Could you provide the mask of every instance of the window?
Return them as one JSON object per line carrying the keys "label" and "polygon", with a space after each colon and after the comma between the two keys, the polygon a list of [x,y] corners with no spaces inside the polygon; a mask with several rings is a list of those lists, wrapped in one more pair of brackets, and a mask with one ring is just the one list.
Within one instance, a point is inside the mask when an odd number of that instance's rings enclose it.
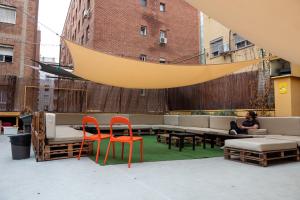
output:
{"label": "window", "polygon": [[141,26],[140,31],[140,35],[146,36],[147,34],[147,27],[145,26]]}
{"label": "window", "polygon": [[240,49],[248,47],[254,45],[249,41],[247,40],[235,33],[234,35],[233,33],[236,48],[237,50]]}
{"label": "window", "polygon": [[139,58],[141,61],[146,61],[147,56],[143,54],[141,54]]}
{"label": "window", "polygon": [[89,26],[86,28],[86,42],[85,40],[86,44],[89,40],[90,35],[88,34],[90,33]]}
{"label": "window", "polygon": [[140,96],[145,96],[146,94],[146,90],[145,89],[141,89],[140,92]]}
{"label": "window", "polygon": [[6,104],[7,100],[7,93],[6,89],[2,88],[0,88],[0,104]]}
{"label": "window", "polygon": [[165,12],[166,10],[166,5],[164,3],[160,3],[160,10],[161,12]]}
{"label": "window", "polygon": [[147,0],[140,0],[140,2],[141,6],[146,7],[147,7]]}
{"label": "window", "polygon": [[166,31],[160,30],[160,38],[166,38]]}
{"label": "window", "polygon": [[218,38],[210,42],[211,56],[214,57],[219,56],[223,51],[223,38]]}
{"label": "window", "polygon": [[0,45],[0,62],[12,63],[13,59],[13,48],[12,46]]}
{"label": "window", "polygon": [[166,63],[166,59],[164,58],[160,58],[159,61],[159,63],[163,63],[161,64]]}
{"label": "window", "polygon": [[4,23],[15,24],[16,24],[16,9],[12,7],[1,5],[0,6],[0,22]]}
{"label": "window", "polygon": [[80,21],[79,19],[78,26],[78,31],[80,31]]}

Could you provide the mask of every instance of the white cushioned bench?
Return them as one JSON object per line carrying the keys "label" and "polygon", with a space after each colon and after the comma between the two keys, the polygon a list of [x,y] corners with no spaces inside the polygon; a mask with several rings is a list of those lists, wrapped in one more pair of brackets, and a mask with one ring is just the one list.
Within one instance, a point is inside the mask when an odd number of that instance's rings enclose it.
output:
{"label": "white cushioned bench", "polygon": [[289,158],[293,158],[299,161],[299,151],[297,148],[297,144],[295,141],[279,139],[267,138],[249,138],[245,139],[230,139],[225,141],[224,154],[224,159],[231,159],[238,158],[242,162],[258,162],[262,166],[267,166],[269,161],[285,159]]}
{"label": "white cushioned bench", "polygon": [[[82,141],[83,133],[81,130],[77,130],[69,126],[59,125],[60,126],[56,126],[55,135],[56,135],[55,138],[52,138],[48,139],[48,142],[51,143],[60,143],[73,142],[77,142]],[[87,135],[92,135],[88,133],[87,133]]]}
{"label": "white cushioned bench", "polygon": [[300,148],[300,136],[296,136],[280,135],[266,135],[265,138],[275,139],[280,140],[285,140],[292,141],[296,142],[299,148]]}
{"label": "white cushioned bench", "polygon": [[297,148],[297,143],[293,141],[285,140],[281,140],[269,138],[249,138],[245,139],[230,139],[225,141],[225,147],[229,147],[234,148],[261,152],[268,151],[283,150],[288,149]]}

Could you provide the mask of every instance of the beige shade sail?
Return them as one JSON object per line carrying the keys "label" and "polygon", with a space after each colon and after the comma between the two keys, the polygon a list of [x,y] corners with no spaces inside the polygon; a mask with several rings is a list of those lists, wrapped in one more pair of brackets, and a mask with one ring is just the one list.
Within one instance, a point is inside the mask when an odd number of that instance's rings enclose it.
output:
{"label": "beige shade sail", "polygon": [[257,45],[268,50],[274,54],[296,64],[300,64],[300,0],[184,0],[193,6],[226,26]]}
{"label": "beige shade sail", "polygon": [[259,63],[259,60],[254,60],[235,63],[212,65],[177,65],[159,64],[139,61],[110,55],[86,48],[66,40],[65,41],[72,57],[74,66],[74,74],[82,78],[98,83],[125,88],[150,89],[171,88],[191,85],[215,79],[229,74],[248,66]]}

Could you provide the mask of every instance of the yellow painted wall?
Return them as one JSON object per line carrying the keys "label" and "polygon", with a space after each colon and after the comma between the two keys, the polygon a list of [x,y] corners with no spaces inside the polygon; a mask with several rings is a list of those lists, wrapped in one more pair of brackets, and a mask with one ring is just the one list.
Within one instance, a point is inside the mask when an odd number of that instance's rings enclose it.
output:
{"label": "yellow painted wall", "polygon": [[[287,76],[283,76],[279,77],[275,77],[274,79],[275,99],[275,112],[276,116],[300,116],[300,79],[299,77]],[[281,89],[285,87],[286,85],[286,91]]]}
{"label": "yellow painted wall", "polygon": [[222,37],[224,43],[228,43],[229,41],[229,29],[221,24],[217,21],[210,17],[206,15],[203,16],[204,30],[204,47],[206,50],[206,63],[209,64],[214,64],[225,63],[230,63],[230,59],[229,58],[225,59],[224,58],[223,56],[219,56],[217,57],[211,58],[210,44],[211,41],[216,39]]}
{"label": "yellow painted wall", "polygon": [[[204,30],[204,47],[206,50],[206,63],[209,64],[215,64],[235,62],[249,60],[257,58],[259,58],[259,53],[260,48],[254,45],[241,49],[235,51],[230,55],[232,56],[222,56],[212,57],[211,55],[210,42],[218,38],[222,37],[223,39],[223,43],[225,44],[229,44],[231,48],[231,49],[235,49],[235,44],[233,34],[236,32],[230,32],[230,29],[221,24],[217,21],[210,17],[204,14],[203,16]],[[259,66],[260,65],[253,65],[238,71],[235,73],[238,73],[257,70]]]}
{"label": "yellow painted wall", "polygon": [[291,77],[291,82],[292,82],[291,86],[292,90],[291,89],[292,93],[292,106],[291,104],[292,112],[292,116],[300,116],[300,78],[298,77]]}
{"label": "yellow painted wall", "polygon": [[292,76],[299,77],[300,77],[300,65],[291,64],[291,70]]}

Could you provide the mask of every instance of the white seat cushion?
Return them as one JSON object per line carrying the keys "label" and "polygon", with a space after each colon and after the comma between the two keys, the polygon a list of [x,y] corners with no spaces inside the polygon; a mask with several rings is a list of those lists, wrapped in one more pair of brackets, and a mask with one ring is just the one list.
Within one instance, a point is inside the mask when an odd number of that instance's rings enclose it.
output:
{"label": "white seat cushion", "polygon": [[[56,126],[56,137],[54,138],[48,138],[49,140],[49,142],[59,142],[76,141],[81,141],[83,136],[83,131],[79,130],[77,130],[69,126],[65,126],[61,125],[62,126]],[[91,135],[93,134],[87,133],[87,135]]]}
{"label": "white seat cushion", "polygon": [[297,143],[292,141],[266,138],[248,138],[246,139],[233,139],[225,140],[225,147],[228,147],[240,149],[249,150],[261,152],[266,151],[280,150],[291,149],[297,148]]}
{"label": "white seat cushion", "polygon": [[267,135],[266,138],[276,139],[280,140],[284,140],[293,141],[297,143],[300,148],[300,136],[295,136],[279,135]]}

